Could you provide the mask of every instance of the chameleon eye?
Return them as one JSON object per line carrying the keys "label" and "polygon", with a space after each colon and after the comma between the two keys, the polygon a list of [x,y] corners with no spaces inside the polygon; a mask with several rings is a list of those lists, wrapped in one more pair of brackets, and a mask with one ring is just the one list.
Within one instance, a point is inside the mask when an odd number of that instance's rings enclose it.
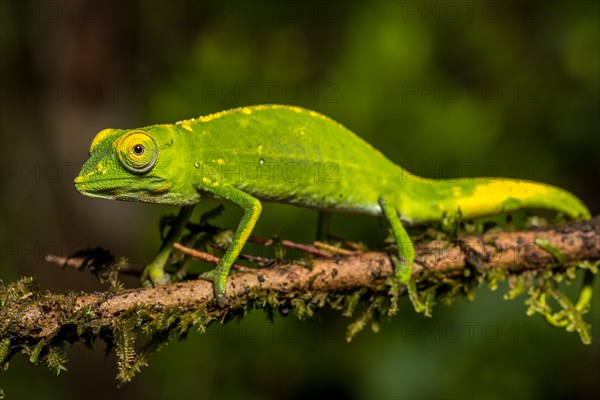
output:
{"label": "chameleon eye", "polygon": [[145,149],[143,145],[139,144],[138,144],[134,146],[132,150],[135,155],[137,156],[141,156],[144,152]]}
{"label": "chameleon eye", "polygon": [[155,165],[158,155],[158,149],[153,138],[144,132],[138,131],[134,131],[125,134],[115,141],[115,146],[119,160],[125,169],[131,172],[138,174],[144,173],[150,171]]}

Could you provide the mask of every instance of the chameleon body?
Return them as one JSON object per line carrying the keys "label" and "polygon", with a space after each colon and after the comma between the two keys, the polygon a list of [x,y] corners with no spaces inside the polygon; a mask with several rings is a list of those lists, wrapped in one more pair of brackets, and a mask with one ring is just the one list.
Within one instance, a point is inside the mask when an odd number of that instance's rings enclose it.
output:
{"label": "chameleon body", "polygon": [[505,213],[525,208],[537,208],[555,210],[573,218],[590,218],[590,212],[579,199],[563,189],[540,183],[502,179],[479,178],[444,180],[430,180],[413,175],[391,161],[365,141],[337,122],[319,113],[298,107],[278,105],[260,105],[234,109],[171,124],[155,125],[137,129],[105,129],[97,134],[90,147],[90,157],[75,180],[76,189],[83,195],[111,199],[150,202],[182,206],[181,211],[156,258],[146,269],[148,278],[154,283],[165,283],[167,278],[163,270],[174,241],[178,239],[190,216],[194,204],[211,197],[221,198],[234,203],[243,209],[244,214],[230,246],[216,268],[200,277],[214,281],[216,300],[222,305],[226,304],[225,290],[228,271],[245,244],[261,213],[261,201],[277,202],[331,212],[354,213],[386,217],[398,245],[398,256],[393,258],[398,279],[404,283],[409,281],[414,254],[413,245],[404,227],[444,219],[468,219]]}

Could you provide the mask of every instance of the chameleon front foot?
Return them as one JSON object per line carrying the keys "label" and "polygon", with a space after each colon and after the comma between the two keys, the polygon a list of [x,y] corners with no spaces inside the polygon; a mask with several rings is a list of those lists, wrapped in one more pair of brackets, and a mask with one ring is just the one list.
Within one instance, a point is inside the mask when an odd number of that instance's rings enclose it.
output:
{"label": "chameleon front foot", "polygon": [[181,208],[171,227],[167,236],[164,240],[160,249],[156,256],[145,268],[142,274],[142,285],[147,287],[150,286],[163,285],[171,282],[171,278],[169,274],[164,271],[172,251],[172,247],[175,242],[179,240],[187,223],[188,222],[193,211],[194,206],[187,206]]}
{"label": "chameleon front foot", "polygon": [[393,254],[391,256],[392,263],[394,267],[395,274],[395,278],[398,283],[402,285],[405,285],[409,283],[412,273],[412,262],[407,262],[404,256],[399,257]]}
{"label": "chameleon front foot", "polygon": [[226,296],[226,282],[227,276],[220,273],[219,268],[218,267],[206,272],[199,275],[198,278],[212,282],[213,284],[214,295],[218,305],[222,308],[227,307],[228,303]]}
{"label": "chameleon front foot", "polygon": [[144,269],[141,276],[142,285],[145,287],[150,287],[160,285],[164,285],[170,283],[171,279],[169,274],[164,271],[164,267],[152,264],[148,264]]}

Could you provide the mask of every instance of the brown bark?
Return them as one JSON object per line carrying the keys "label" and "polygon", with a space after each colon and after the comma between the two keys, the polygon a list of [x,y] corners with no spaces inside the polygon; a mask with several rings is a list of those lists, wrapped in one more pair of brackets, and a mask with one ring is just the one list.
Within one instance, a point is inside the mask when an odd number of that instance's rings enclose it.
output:
{"label": "brown bark", "polygon": [[[561,267],[554,256],[534,243],[535,238],[547,239],[551,245],[562,252],[564,264],[585,260],[592,261],[600,259],[600,215],[589,221],[571,223],[560,227],[524,231],[493,233],[462,237],[457,242],[437,241],[417,245],[413,275],[419,284],[426,284],[432,275],[460,277],[464,268],[469,268],[480,274],[494,269],[516,274],[529,270]],[[251,290],[262,289],[273,291],[281,299],[290,299],[301,294],[308,295],[326,292],[345,291],[361,287],[377,288],[393,271],[388,254],[384,252],[356,252],[351,255],[340,255],[328,258],[317,258],[312,261],[312,269],[293,263],[273,267],[233,273],[228,280],[227,294],[232,307],[239,307]],[[205,306],[214,309],[212,284],[206,281],[196,280],[151,288],[125,290],[115,293],[94,293],[77,295],[71,306],[61,305],[61,309],[53,309],[54,305],[59,303],[55,294],[51,303],[46,303],[43,298],[35,306],[13,311],[20,313],[12,322],[12,326],[22,333],[29,332],[29,337],[42,338],[51,336],[61,328],[62,321],[69,320],[68,315],[73,315],[84,306],[90,306],[95,313],[98,320],[112,318],[138,305],[145,305],[159,309],[163,307],[179,307],[183,309],[193,309]]]}

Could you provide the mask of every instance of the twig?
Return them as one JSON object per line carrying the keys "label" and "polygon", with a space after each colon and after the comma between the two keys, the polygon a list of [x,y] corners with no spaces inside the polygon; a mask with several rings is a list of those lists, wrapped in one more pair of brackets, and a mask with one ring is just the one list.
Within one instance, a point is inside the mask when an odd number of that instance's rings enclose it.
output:
{"label": "twig", "polygon": [[[277,260],[274,259],[261,256],[257,256],[249,254],[244,253],[240,253],[238,256],[239,259],[243,259],[248,260],[252,262],[259,263],[271,263]],[[209,245],[214,248],[221,249],[222,251],[222,247],[214,243],[210,243]]]}
{"label": "twig", "polygon": [[[302,251],[319,257],[328,258],[332,257],[332,254],[323,251],[315,247],[303,244],[296,243],[285,239],[278,242],[282,245],[282,246]],[[261,237],[252,236],[247,240],[250,242],[260,244],[267,246],[271,246],[277,244],[276,240],[263,238]]]}
{"label": "twig", "polygon": [[314,241],[313,244],[316,248],[319,248],[330,252],[336,254],[347,255],[351,255],[357,252],[354,250],[349,250],[338,247],[331,245],[318,241]]}
{"label": "twig", "polygon": [[328,237],[330,239],[339,242],[353,250],[360,251],[366,251],[367,247],[364,245],[360,243],[348,240],[348,239],[341,238],[337,236],[329,234]]}
{"label": "twig", "polygon": [[[185,254],[195,258],[215,264],[217,264],[220,262],[220,258],[208,253],[204,252],[184,246],[179,243],[174,243],[173,248]],[[231,268],[238,271],[248,271],[249,269],[248,267],[238,264],[232,264]]]}

